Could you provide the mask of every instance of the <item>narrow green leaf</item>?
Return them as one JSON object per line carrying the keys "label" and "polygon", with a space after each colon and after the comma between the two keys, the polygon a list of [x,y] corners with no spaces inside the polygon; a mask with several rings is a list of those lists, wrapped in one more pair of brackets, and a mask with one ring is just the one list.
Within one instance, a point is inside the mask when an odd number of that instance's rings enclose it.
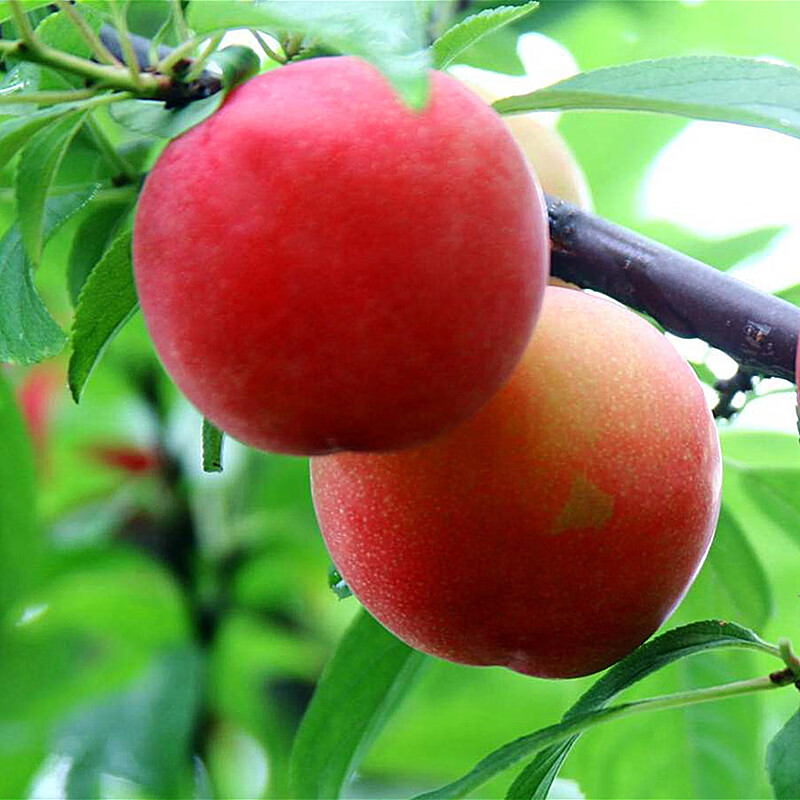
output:
{"label": "narrow green leaf", "polygon": [[35,472],[32,452],[24,422],[15,402],[14,394],[0,370],[0,611],[4,611],[9,604],[28,588],[37,575],[37,563],[41,555],[42,543],[38,533],[35,514]]}
{"label": "narrow green leaf", "polygon": [[222,448],[224,440],[224,433],[217,428],[210,422],[204,418],[202,428],[202,467],[205,472],[222,472],[223,468],[222,457]]}
{"label": "narrow green leaf", "polygon": [[53,750],[70,761],[66,779],[66,797],[78,799],[103,796],[102,781],[109,774],[138,784],[152,797],[183,797],[191,770],[191,750],[202,680],[200,656],[190,647],[184,646],[155,657],[144,675],[122,691],[76,714],[60,728]]}
{"label": "narrow green leaf", "polygon": [[345,634],[335,654],[324,670],[310,705],[302,721],[295,740],[290,762],[290,777],[295,798],[328,798],[339,797],[344,784],[416,677],[426,658],[398,640],[363,610]]}
{"label": "narrow green leaf", "polygon": [[430,800],[462,797],[489,779],[534,753],[539,753],[512,785],[507,798],[544,798],[563,761],[580,734],[562,734],[563,729],[577,718],[592,718],[592,714],[599,714],[597,720],[616,715],[615,709],[605,709],[606,704],[623,690],[676,660],[711,649],[739,647],[773,651],[755,633],[733,623],[711,620],[691,624],[668,631],[644,644],[605,673],[572,707],[565,715],[562,722],[510,743],[494,751],[463,777],[437,790],[420,796],[418,800]]}
{"label": "narrow green leaf", "polygon": [[466,18],[449,29],[431,45],[434,68],[444,69],[454,62],[461,53],[486,36],[517,20],[526,16],[536,9],[539,4],[536,0],[517,6],[501,6],[485,10]]}
{"label": "narrow green leaf", "polygon": [[765,128],[800,137],[800,68],[757,59],[726,56],[684,56],[637,62],[586,72],[528,94],[502,99],[493,104],[499,113],[515,113],[546,109],[600,109],[642,111],[672,114],[699,119],[729,122]]}
{"label": "narrow green leaf", "polygon": [[[59,353],[67,340],[63,332],[47,311],[34,286],[32,275],[32,265],[25,252],[19,227],[14,224],[0,241],[0,361],[32,364]],[[85,206],[97,187],[92,186],[78,192],[52,197],[46,203],[44,219],[44,238],[48,239],[68,218]]]}
{"label": "narrow green leaf", "polygon": [[225,29],[248,27],[263,29],[277,35],[287,32],[320,41],[339,52],[362,57],[376,66],[394,85],[411,106],[421,107],[427,98],[427,70],[430,65],[430,53],[425,47],[425,26],[423,4],[412,2],[382,2],[374,0],[325,0],[321,2],[258,0],[253,3],[234,2],[192,3],[188,15],[189,25],[200,34]]}
{"label": "narrow green leaf", "polygon": [[86,112],[73,111],[35,134],[22,151],[15,175],[15,200],[19,227],[27,254],[35,266],[39,264],[44,244],[44,212],[46,199],[67,149],[78,130],[85,120]]}
{"label": "narrow green leaf", "polygon": [[756,552],[735,517],[723,502],[716,533],[705,567],[715,581],[723,587],[736,611],[736,618],[755,630],[763,630],[771,615],[773,606],[771,588],[763,566]]}
{"label": "narrow green leaf", "polygon": [[80,293],[91,271],[101,258],[112,241],[119,224],[131,206],[130,201],[122,200],[101,205],[87,214],[78,227],[72,242],[67,269],[67,285],[73,307],[77,305]]}
{"label": "narrow green leaf", "polygon": [[456,60],[460,64],[510,75],[519,76],[526,76],[526,69],[517,51],[517,35],[512,29],[501,28],[490,36],[478,40],[466,50],[460,53]]}
{"label": "narrow green leaf", "polygon": [[131,250],[132,233],[126,231],[117,238],[89,276],[81,293],[71,331],[72,354],[70,358],[68,373],[69,386],[75,401],[79,401],[87,380],[109,344],[118,332],[139,308],[133,277]]}
{"label": "narrow green leaf", "polygon": [[766,767],[776,800],[796,800],[800,795],[800,732],[800,711],[798,711],[788,721],[768,745],[766,757]]}

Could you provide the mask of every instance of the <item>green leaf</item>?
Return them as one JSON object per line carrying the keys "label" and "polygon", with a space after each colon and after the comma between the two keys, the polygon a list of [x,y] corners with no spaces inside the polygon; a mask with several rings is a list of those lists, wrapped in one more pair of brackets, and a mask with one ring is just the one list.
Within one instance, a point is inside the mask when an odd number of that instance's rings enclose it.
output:
{"label": "green leaf", "polygon": [[[48,4],[48,0],[21,0],[22,9],[26,12],[31,11]],[[0,22],[13,18],[13,14],[11,10],[11,3],[7,0],[3,0],[0,3]]]}
{"label": "green leaf", "polygon": [[787,722],[768,745],[766,757],[766,767],[776,800],[796,800],[800,795],[800,759],[798,755],[800,751],[800,711],[798,711]]}
{"label": "green leaf", "polygon": [[135,783],[153,797],[184,797],[191,768],[192,742],[199,701],[202,675],[200,657],[191,647],[185,646],[155,657],[143,676],[122,691],[76,714],[60,728],[53,751],[70,760],[66,781],[66,797],[77,799],[102,796],[102,780],[109,774]]}
{"label": "green leaf", "polygon": [[297,703],[287,702],[286,687],[292,687],[304,692],[310,688],[324,658],[324,650],[319,641],[269,622],[269,614],[252,614],[233,611],[225,616],[213,645],[210,663],[208,702],[210,713],[217,719],[234,723],[256,738],[266,752],[269,765],[269,798],[290,798],[287,773],[292,734],[297,726]]}
{"label": "green leaf", "polygon": [[131,131],[167,139],[171,139],[176,137],[198,124],[214,113],[222,103],[224,96],[223,92],[218,92],[208,97],[191,103],[181,109],[166,109],[163,102],[151,100],[125,100],[115,103],[109,107],[109,114],[116,122]]}
{"label": "green leaf", "polygon": [[86,112],[73,111],[35,134],[22,151],[15,176],[15,200],[19,225],[27,255],[35,266],[39,264],[44,244],[44,210],[47,196],[66,151],[78,130],[85,120]]}
{"label": "green leaf", "polygon": [[132,232],[125,232],[117,238],[89,276],[80,295],[71,332],[72,353],[68,370],[68,382],[74,399],[78,403],[87,380],[107,347],[119,331],[138,309],[138,301],[133,276],[131,249]]}
{"label": "green leaf", "polygon": [[531,93],[497,101],[493,106],[499,113],[515,113],[546,109],[597,109],[643,111],[672,114],[699,119],[729,122],[765,128],[800,137],[800,68],[757,59],[726,56],[684,56],[637,62],[586,72]]}
{"label": "green leaf", "polygon": [[14,395],[0,370],[0,612],[4,611],[8,604],[28,588],[38,577],[37,570],[43,550],[35,513],[35,471],[32,452],[24,422],[15,402]]}
{"label": "green leaf", "polygon": [[745,493],[770,520],[784,530],[789,537],[800,543],[800,458],[795,437],[790,435],[762,432],[729,433],[722,437],[725,475],[735,480]]}
{"label": "green leaf", "polygon": [[485,10],[466,18],[449,29],[431,45],[434,68],[444,69],[454,62],[461,53],[481,39],[506,25],[526,16],[536,9],[539,4],[536,0],[517,6],[501,6]]}
{"label": "green leaf", "polygon": [[795,285],[774,293],[779,297],[795,305],[800,305],[800,284]]}
{"label": "green leaf", "polygon": [[705,238],[672,223],[658,220],[645,222],[636,226],[640,232],[654,239],[695,258],[720,270],[726,271],[740,262],[767,249],[779,235],[785,232],[787,228],[779,226],[763,228],[726,238]]}
{"label": "green leaf", "polygon": [[717,582],[723,586],[736,612],[736,618],[753,629],[761,631],[769,620],[773,609],[772,593],[767,576],[759,558],[741,526],[723,501],[716,533],[705,567]]}
{"label": "green leaf", "polygon": [[217,428],[210,422],[204,418],[202,428],[202,467],[205,472],[223,472],[222,455],[222,449],[224,438],[224,433]]}
{"label": "green leaf", "polygon": [[106,251],[115,234],[121,221],[131,206],[130,201],[124,200],[104,203],[87,214],[78,227],[72,241],[67,268],[67,285],[73,307],[77,305],[80,293],[90,273]]}
{"label": "green leaf", "polygon": [[213,54],[210,61],[218,66],[223,75],[223,83],[227,90],[243,82],[257,73],[260,67],[260,60],[258,56],[251,48],[240,45],[231,45],[220,50]]}
{"label": "green leaf", "polygon": [[295,797],[312,798],[339,797],[343,786],[390,715],[408,690],[426,658],[397,639],[366,613],[362,611],[345,634],[335,654],[324,670],[296,736],[290,763],[290,777]]}
{"label": "green leaf", "polygon": [[180,588],[166,571],[143,556],[119,552],[99,558],[86,559],[19,599],[16,609],[0,625],[0,706],[3,710],[0,740],[0,797],[27,796],[31,775],[50,750],[57,725],[83,705],[122,689],[148,665],[153,655],[186,642],[190,626]]}
{"label": "green leaf", "polygon": [[319,40],[339,52],[362,57],[378,68],[395,86],[406,102],[415,107],[422,107],[427,97],[427,70],[430,64],[430,53],[425,47],[424,5],[414,2],[399,2],[389,3],[372,0],[326,0],[322,2],[306,2],[294,0],[257,0],[253,3],[232,2],[194,3],[189,8],[188,19],[190,26],[200,34],[225,29],[248,27],[262,29],[277,35],[287,32]]}
{"label": "green leaf", "polygon": [[526,69],[517,52],[517,35],[512,29],[502,28],[485,38],[479,39],[467,49],[458,54],[455,62],[462,64],[509,75],[522,76],[526,75]]}
{"label": "green leaf", "polygon": [[437,790],[420,796],[426,800],[463,797],[485,781],[533,753],[539,753],[512,785],[507,796],[511,798],[544,798],[561,765],[580,734],[562,733],[575,719],[600,721],[617,715],[619,708],[605,709],[607,703],[625,689],[667,665],[685,657],[711,649],[737,647],[766,650],[770,647],[751,631],[732,623],[710,620],[690,624],[669,631],[644,644],[605,673],[572,707],[565,715],[562,722],[516,740],[494,751],[463,777]]}
{"label": "green leaf", "polygon": [[84,103],[65,103],[18,117],[6,120],[0,124],[0,168],[4,167],[20,148],[28,143],[37,131],[54,122],[66,114],[70,114],[77,111],[82,107]]}
{"label": "green leaf", "polygon": [[[32,275],[32,266],[25,252],[19,227],[14,224],[0,241],[0,361],[32,364],[59,353],[67,340],[64,334],[45,308],[34,286]],[[44,235],[45,241],[71,216],[85,206],[96,189],[92,186],[79,192],[52,197],[46,202],[44,220]]]}

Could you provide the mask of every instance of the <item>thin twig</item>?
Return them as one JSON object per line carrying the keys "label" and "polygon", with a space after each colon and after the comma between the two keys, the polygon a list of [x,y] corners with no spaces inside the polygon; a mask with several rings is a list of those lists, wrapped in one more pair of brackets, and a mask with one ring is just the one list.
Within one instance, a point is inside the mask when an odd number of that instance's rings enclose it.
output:
{"label": "thin twig", "polygon": [[108,50],[97,35],[87,23],[85,19],[82,15],[69,0],[55,0],[55,2],[61,12],[67,16],[99,61],[112,66],[119,67],[124,65]]}
{"label": "thin twig", "polygon": [[174,21],[176,32],[181,43],[190,37],[190,32],[184,16],[183,9],[180,0],[172,0],[171,7],[171,13]]}
{"label": "thin twig", "polygon": [[0,95],[0,110],[4,106],[10,105],[25,104],[50,105],[60,103],[88,99],[98,94],[98,89],[94,88],[82,89],[84,90],[44,91],[25,93],[15,93]]}
{"label": "thin twig", "polygon": [[224,32],[220,32],[209,39],[204,48],[194,62],[191,68],[186,75],[184,80],[187,82],[194,80],[202,73],[209,58],[217,49],[224,35]]}
{"label": "thin twig", "polygon": [[17,0],[9,0],[10,9],[15,23],[18,27],[21,39],[32,49],[37,49],[39,45],[39,41],[33,29],[22,4]]}
{"label": "thin twig", "polygon": [[117,0],[112,0],[111,5],[115,25],[119,33],[120,42],[131,79],[136,87],[140,88],[142,84],[142,79],[138,60],[135,52],[130,40],[128,32],[125,8],[120,8]]}
{"label": "thin twig", "polygon": [[0,55],[12,57],[79,75],[85,78],[95,81],[103,87],[131,92],[140,97],[157,97],[167,93],[169,81],[162,76],[150,75],[140,75],[141,86],[135,86],[128,69],[101,64],[39,44],[32,47],[22,39],[9,41],[0,39]]}
{"label": "thin twig", "polygon": [[159,61],[155,68],[158,72],[166,74],[172,74],[178,64],[189,60],[191,56],[199,45],[206,37],[191,37],[180,45]]}

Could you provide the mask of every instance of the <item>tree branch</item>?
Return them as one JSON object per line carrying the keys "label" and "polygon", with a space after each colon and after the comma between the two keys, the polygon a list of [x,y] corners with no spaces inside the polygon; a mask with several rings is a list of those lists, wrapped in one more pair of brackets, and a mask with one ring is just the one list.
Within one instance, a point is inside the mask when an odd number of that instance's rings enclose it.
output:
{"label": "tree branch", "polygon": [[599,291],[634,309],[648,314],[671,333],[684,338],[698,338],[726,353],[754,374],[795,381],[795,362],[800,331],[800,308],[756,289],[703,263],[549,195],[547,201],[552,251],[551,268],[554,275],[583,287]]}

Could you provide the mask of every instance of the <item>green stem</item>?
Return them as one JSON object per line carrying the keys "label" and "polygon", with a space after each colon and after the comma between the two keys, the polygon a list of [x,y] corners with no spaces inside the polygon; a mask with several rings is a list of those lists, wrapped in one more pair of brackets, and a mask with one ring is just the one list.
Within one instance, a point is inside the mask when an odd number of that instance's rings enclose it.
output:
{"label": "green stem", "polygon": [[167,56],[159,62],[155,69],[159,72],[171,74],[175,66],[184,59],[189,59],[196,48],[206,37],[191,37],[176,48]]}
{"label": "green stem", "polygon": [[623,718],[641,713],[675,708],[780,688],[795,683],[796,679],[791,670],[786,669],[769,676],[735,682],[702,689],[660,696],[569,716],[561,722],[547,727],[516,740],[497,751],[460,779],[440,789],[420,795],[414,800],[432,800],[444,797],[451,798],[460,798],[499,773],[541,750],[610,720]]}
{"label": "green stem", "polygon": [[11,11],[15,22],[19,30],[22,40],[32,47],[37,47],[38,40],[25,11],[19,0],[9,0]]}
{"label": "green stem", "polygon": [[190,34],[183,12],[180,0],[172,0],[171,6],[171,10],[176,32],[180,41],[183,41],[189,38]]}
{"label": "green stem", "polygon": [[117,0],[112,0],[111,7],[121,46],[131,79],[136,89],[140,89],[142,84],[142,78],[137,57],[129,37],[125,9],[120,7]]}
{"label": "green stem", "polygon": [[138,179],[138,173],[117,150],[110,141],[96,120],[90,115],[87,119],[87,124],[98,147],[102,155],[113,169],[129,183],[135,183]]}
{"label": "green stem", "polygon": [[73,73],[96,81],[104,87],[113,88],[132,93],[140,97],[156,97],[167,88],[168,80],[162,77],[146,74],[140,76],[140,86],[136,85],[127,69],[100,64],[46,46],[37,40],[33,43],[21,40],[0,40],[0,55],[19,59]]}
{"label": "green stem", "polygon": [[220,32],[210,39],[201,53],[194,62],[191,69],[185,78],[186,82],[193,80],[201,74],[209,58],[217,49],[225,32]]}
{"label": "green stem", "polygon": [[101,40],[88,24],[85,19],[68,0],[55,0],[56,5],[63,14],[65,14],[95,55],[101,62],[113,66],[123,66],[106,47]]}
{"label": "green stem", "polygon": [[69,102],[92,98],[98,94],[98,90],[91,88],[82,90],[48,91],[44,91],[20,94],[13,93],[5,95],[0,95],[0,111],[4,105],[31,104],[50,105],[65,102]]}
{"label": "green stem", "polygon": [[[91,198],[92,203],[98,203],[120,202],[126,200],[135,200],[139,188],[132,186],[123,186],[121,187],[108,187],[99,189]],[[86,184],[79,185],[63,185],[55,187],[49,192],[48,196],[59,196],[71,194],[86,188]],[[15,202],[15,190],[11,188],[0,189],[0,204],[9,204]]]}

